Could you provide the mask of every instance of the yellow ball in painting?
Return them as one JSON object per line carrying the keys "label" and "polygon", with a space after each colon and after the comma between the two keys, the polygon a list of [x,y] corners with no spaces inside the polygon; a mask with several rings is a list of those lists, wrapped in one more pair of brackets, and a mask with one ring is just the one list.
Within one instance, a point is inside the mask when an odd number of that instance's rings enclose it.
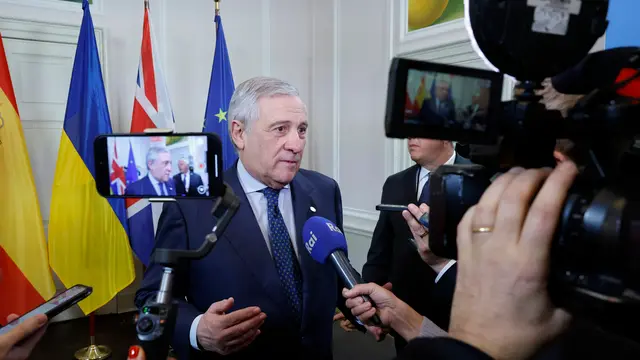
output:
{"label": "yellow ball in painting", "polygon": [[408,21],[409,29],[418,29],[430,26],[434,22],[442,15],[448,5],[449,0],[408,0]]}

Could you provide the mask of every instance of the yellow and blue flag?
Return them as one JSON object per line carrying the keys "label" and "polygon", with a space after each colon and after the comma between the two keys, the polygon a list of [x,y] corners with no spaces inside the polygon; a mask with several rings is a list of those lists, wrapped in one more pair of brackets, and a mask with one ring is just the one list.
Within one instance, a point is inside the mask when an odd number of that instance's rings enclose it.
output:
{"label": "yellow and blue flag", "polygon": [[93,141],[97,135],[113,133],[111,125],[93,24],[87,0],[83,0],[84,12],[73,69],[65,117],[54,178],[48,239],[50,265],[67,288],[79,283],[93,287],[93,294],[78,304],[85,314],[92,312],[104,305],[135,279],[134,266],[126,229],[127,220],[124,199],[105,199],[98,194],[96,189]]}
{"label": "yellow and blue flag", "polygon": [[223,158],[222,158],[225,169],[233,165],[238,157],[231,139],[228,129],[228,121],[233,120],[227,118],[228,107],[235,88],[225,37],[220,15],[215,15],[216,31],[216,44],[205,116],[203,132],[217,133],[222,141]]}

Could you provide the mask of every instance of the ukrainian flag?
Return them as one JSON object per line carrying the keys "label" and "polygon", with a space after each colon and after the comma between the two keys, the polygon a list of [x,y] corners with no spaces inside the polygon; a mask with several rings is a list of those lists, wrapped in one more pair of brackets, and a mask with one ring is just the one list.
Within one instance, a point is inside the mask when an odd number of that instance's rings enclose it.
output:
{"label": "ukrainian flag", "polygon": [[133,281],[135,276],[133,260],[127,236],[125,202],[121,199],[104,199],[96,191],[93,141],[96,136],[112,132],[94,30],[88,0],[83,0],[84,12],[72,75],[63,130],[61,138],[51,200],[48,242],[50,265],[66,287],[81,284],[93,286],[93,294],[79,304],[86,315],[103,306]]}

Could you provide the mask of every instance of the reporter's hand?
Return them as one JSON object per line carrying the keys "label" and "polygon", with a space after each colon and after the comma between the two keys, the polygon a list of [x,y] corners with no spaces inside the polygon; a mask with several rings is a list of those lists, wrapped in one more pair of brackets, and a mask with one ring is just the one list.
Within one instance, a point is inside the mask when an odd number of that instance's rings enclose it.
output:
{"label": "reporter's hand", "polygon": [[408,204],[408,211],[403,211],[402,215],[407,223],[418,247],[418,252],[423,261],[433,269],[438,274],[446,265],[451,260],[436,256],[429,248],[429,231],[421,224],[417,220],[430,210],[428,205],[422,203],[419,207],[413,204]]}
{"label": "reporter's hand", "polygon": [[450,335],[480,349],[496,359],[527,359],[546,342],[560,334],[568,324],[570,317],[565,311],[554,307],[549,298],[547,287],[551,244],[566,195],[578,171],[572,162],[561,163],[555,170],[532,170],[514,169],[496,179],[483,195],[477,205],[469,209],[458,226],[458,268],[456,288],[453,301],[450,326]]}
{"label": "reporter's hand", "polygon": [[227,314],[226,312],[232,308],[234,302],[233,298],[213,303],[200,320],[197,329],[197,339],[199,343],[205,350],[215,352],[223,355],[227,355],[236,352],[249,345],[260,333],[260,329],[266,318],[266,314],[262,312],[259,307],[251,307],[238,310]]}
{"label": "reporter's hand", "polygon": [[[340,320],[340,324],[341,328],[347,332],[351,332],[358,329],[353,325],[351,321],[345,318],[344,313],[340,312],[335,314],[333,320],[336,321]],[[365,324],[365,328],[375,336],[378,341],[384,340],[388,332],[378,327],[374,326],[370,326]],[[390,291],[392,290],[392,285],[389,281],[382,287]]]}
{"label": "reporter's hand", "polygon": [[[8,332],[0,336],[0,360],[23,360],[29,357],[33,349],[45,333],[46,329],[46,325],[48,320],[46,315],[42,314],[38,314],[25,320]],[[19,317],[13,313],[7,317],[7,322],[11,322]]]}
{"label": "reporter's hand", "polygon": [[[408,341],[419,334],[420,328],[422,324],[423,317],[401,300],[396,297],[390,290],[373,283],[356,285],[352,290],[343,289],[343,295],[346,299],[346,306],[351,310],[352,314],[365,323],[369,323],[369,320],[377,313],[383,326],[382,328],[370,325],[367,325],[368,330],[374,334],[378,341],[381,333],[387,333],[389,327],[394,329],[398,334]],[[370,302],[366,301],[361,297],[366,294],[375,304],[375,308]],[[384,286],[392,284],[388,283]]]}

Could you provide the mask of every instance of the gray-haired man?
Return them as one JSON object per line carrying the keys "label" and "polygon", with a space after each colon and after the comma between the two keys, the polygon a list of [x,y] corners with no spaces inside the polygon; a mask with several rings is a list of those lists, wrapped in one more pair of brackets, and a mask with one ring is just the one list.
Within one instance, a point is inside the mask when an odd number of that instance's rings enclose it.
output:
{"label": "gray-haired man", "polygon": [[[344,310],[349,318],[354,319],[346,308],[341,293],[342,285],[331,265],[315,263],[303,245],[302,228],[308,218],[315,215],[328,219],[342,228],[341,194],[337,183],[332,179],[316,172],[300,169],[307,133],[307,110],[295,87],[282,80],[266,77],[248,79],[237,87],[231,100],[228,113],[230,134],[239,154],[239,160],[225,172],[224,178],[241,201],[240,208],[213,250],[204,260],[192,262],[184,272],[176,276],[174,297],[180,300],[173,345],[180,358],[214,358],[221,355],[245,359],[332,359],[332,320],[336,306]],[[159,247],[198,249],[217,222],[210,216],[212,201],[178,200],[185,214],[184,220],[175,204],[166,205],[158,226],[157,238]],[[141,305],[158,290],[163,268],[152,264],[136,297],[137,306]],[[187,230],[191,244],[185,241]]]}
{"label": "gray-haired man", "polygon": [[145,195],[172,196],[176,196],[175,185],[171,176],[172,165],[171,164],[171,155],[167,148],[162,146],[153,146],[147,151],[146,160],[148,174],[144,177],[128,185],[125,191],[125,195]]}

